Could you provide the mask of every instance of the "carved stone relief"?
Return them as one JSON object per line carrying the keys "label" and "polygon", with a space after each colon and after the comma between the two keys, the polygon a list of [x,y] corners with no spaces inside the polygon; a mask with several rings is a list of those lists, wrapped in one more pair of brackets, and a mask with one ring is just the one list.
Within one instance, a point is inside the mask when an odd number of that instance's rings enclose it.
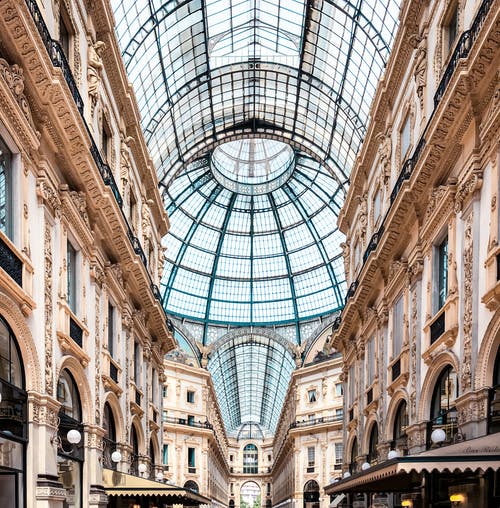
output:
{"label": "carved stone relief", "polygon": [[462,393],[471,389],[472,374],[471,369],[472,343],[472,298],[473,284],[472,280],[473,276],[473,213],[471,212],[465,220],[464,237],[464,245],[463,264],[464,268],[463,297],[463,346],[462,344],[463,353],[461,369],[461,383]]}
{"label": "carved stone relief", "polygon": [[44,253],[45,265],[44,296],[45,318],[45,382],[47,395],[54,395],[53,378],[53,335],[52,331],[53,323],[52,281],[53,280],[52,247],[52,228],[46,220],[44,232]]}

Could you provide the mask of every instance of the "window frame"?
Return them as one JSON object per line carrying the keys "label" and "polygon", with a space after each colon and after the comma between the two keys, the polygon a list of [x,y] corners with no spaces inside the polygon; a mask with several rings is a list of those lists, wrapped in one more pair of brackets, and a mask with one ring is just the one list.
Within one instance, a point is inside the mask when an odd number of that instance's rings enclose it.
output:
{"label": "window frame", "polygon": [[79,269],[78,271],[79,263],[80,253],[70,238],[67,238],[66,247],[67,294],[66,300],[69,308],[74,315],[78,315],[79,297]]}

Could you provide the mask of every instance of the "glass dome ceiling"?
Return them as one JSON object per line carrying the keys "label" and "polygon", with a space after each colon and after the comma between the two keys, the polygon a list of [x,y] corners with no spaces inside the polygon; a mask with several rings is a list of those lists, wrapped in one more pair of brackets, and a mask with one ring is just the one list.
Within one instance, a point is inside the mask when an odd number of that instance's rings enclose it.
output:
{"label": "glass dome ceiling", "polygon": [[[335,311],[342,305],[345,285],[340,249],[342,238],[336,226],[354,161],[364,136],[377,83],[383,72],[397,28],[400,0],[111,0],[125,67],[136,94],[145,137],[157,171],[165,206],[170,216],[171,230],[165,241],[167,259],[161,288],[166,312],[205,327],[201,342],[206,345],[211,325],[220,324],[252,326],[294,322],[296,333],[290,340],[300,344],[300,329],[308,319]],[[219,399],[228,430],[252,421],[271,431],[281,409],[280,392],[260,394],[262,404],[249,410],[244,399],[254,380],[240,375],[233,356],[243,351],[243,359],[263,387],[277,386],[266,368],[262,346],[254,344],[246,348],[235,345],[220,358],[235,366],[235,373],[221,369],[211,372],[221,388]]]}

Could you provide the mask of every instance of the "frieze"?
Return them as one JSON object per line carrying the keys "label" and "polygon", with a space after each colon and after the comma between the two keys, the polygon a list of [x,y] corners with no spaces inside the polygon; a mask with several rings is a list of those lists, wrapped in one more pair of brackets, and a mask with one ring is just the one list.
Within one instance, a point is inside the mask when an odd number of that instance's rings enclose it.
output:
{"label": "frieze", "polygon": [[60,488],[44,486],[45,487],[36,487],[36,500],[65,500],[67,492],[65,488]]}
{"label": "frieze", "polygon": [[58,412],[54,409],[49,408],[48,406],[40,403],[36,401],[33,401],[32,406],[32,420],[37,423],[41,425],[47,425],[55,429],[58,427],[59,423]]}

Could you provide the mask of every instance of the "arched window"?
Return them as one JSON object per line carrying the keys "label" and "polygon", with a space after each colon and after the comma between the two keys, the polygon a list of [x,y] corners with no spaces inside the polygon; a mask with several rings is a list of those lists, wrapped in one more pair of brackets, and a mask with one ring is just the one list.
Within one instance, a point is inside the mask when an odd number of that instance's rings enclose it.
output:
{"label": "arched window", "polygon": [[402,400],[399,404],[396,411],[393,428],[393,440],[391,444],[391,449],[398,449],[404,453],[402,454],[406,454],[407,450],[407,441],[406,428],[408,425],[408,421],[407,404],[405,400]]}
{"label": "arched window", "polygon": [[357,467],[356,458],[359,454],[358,449],[358,445],[357,438],[355,437],[352,444],[351,451],[349,469],[350,472],[353,473],[356,471]]}
{"label": "arched window", "polygon": [[252,474],[256,474],[258,471],[258,450],[256,445],[252,444],[247,444],[243,450],[243,473]]}
{"label": "arched window", "polygon": [[199,488],[197,483],[191,480],[189,480],[185,482],[184,487],[185,488],[197,493],[199,492]]}
{"label": "arched window", "polygon": [[[58,445],[58,469],[59,479],[66,490],[66,501],[71,500],[73,506],[78,508],[82,506],[82,463],[84,459],[83,434],[81,403],[77,386],[73,377],[68,370],[63,369],[60,374],[57,387],[57,399],[61,404],[59,412]],[[71,443],[68,439],[68,433],[76,429],[80,434],[80,441],[77,443]]]}
{"label": "arched window", "polygon": [[488,434],[500,432],[500,345],[496,354],[494,368],[493,372],[492,387],[490,390],[489,397],[490,404],[489,409],[488,430]]}
{"label": "arched window", "polygon": [[151,468],[150,466],[150,471],[151,473],[150,475],[152,478],[155,470],[156,460],[154,445],[153,439],[151,437],[149,444],[149,453]]}
{"label": "arched window", "polygon": [[132,425],[131,430],[131,440],[132,452],[130,458],[130,473],[134,475],[139,475],[138,467],[139,463],[139,444],[137,432],[135,425]]}
{"label": "arched window", "polygon": [[377,447],[379,438],[378,433],[378,424],[374,423],[370,432],[369,445],[367,460],[370,464],[374,464],[377,462],[378,454]]}
{"label": "arched window", "polygon": [[27,393],[25,389],[25,380],[22,359],[16,338],[8,325],[0,315],[0,450],[6,452],[4,460],[0,460],[0,492],[4,495],[3,499],[15,500],[19,503],[15,506],[24,506],[25,478],[26,465],[25,460],[25,450],[28,439],[27,412]]}
{"label": "arched window", "polygon": [[305,484],[303,493],[304,499],[304,508],[319,508],[319,503],[320,493],[319,484],[314,480],[310,480]]}
{"label": "arched window", "polygon": [[455,407],[455,401],[458,396],[458,377],[451,365],[444,368],[439,377],[434,388],[431,403],[430,420],[428,428],[427,444],[429,448],[432,444],[431,437],[433,431],[437,429],[442,429],[445,433],[446,437],[445,441],[451,441],[457,432],[457,411]]}
{"label": "arched window", "polygon": [[111,460],[112,453],[117,449],[116,434],[116,428],[114,416],[110,406],[107,402],[104,404],[103,419],[103,426],[105,433],[103,440],[104,449],[103,452],[103,463],[105,468],[112,469],[116,469],[118,464]]}

